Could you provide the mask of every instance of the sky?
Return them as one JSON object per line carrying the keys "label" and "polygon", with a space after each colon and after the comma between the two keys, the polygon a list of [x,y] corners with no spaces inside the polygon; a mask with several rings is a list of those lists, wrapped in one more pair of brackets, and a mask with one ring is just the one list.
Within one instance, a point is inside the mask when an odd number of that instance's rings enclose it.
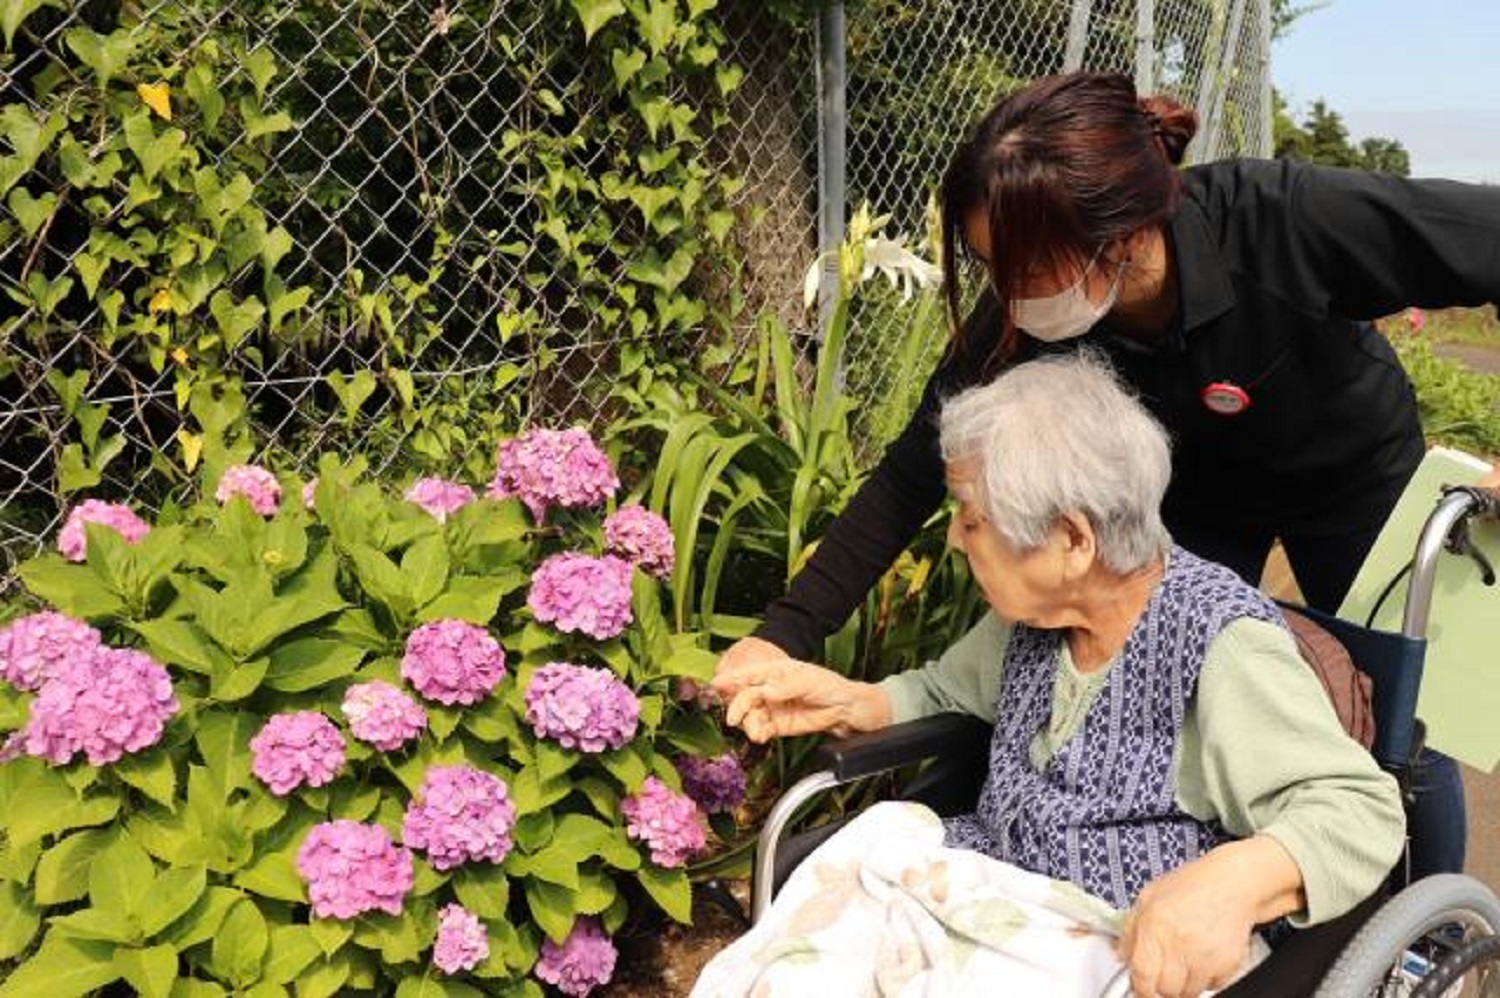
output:
{"label": "sky", "polygon": [[1298,121],[1311,101],[1321,98],[1342,115],[1354,141],[1374,134],[1400,140],[1410,154],[1412,175],[1500,183],[1500,0],[1333,0],[1329,5],[1304,15],[1272,49],[1272,77]]}

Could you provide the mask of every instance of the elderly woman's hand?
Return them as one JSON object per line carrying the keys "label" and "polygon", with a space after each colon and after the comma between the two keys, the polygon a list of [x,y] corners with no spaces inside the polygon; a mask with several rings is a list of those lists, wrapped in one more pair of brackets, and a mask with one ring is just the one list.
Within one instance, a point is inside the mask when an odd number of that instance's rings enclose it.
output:
{"label": "elderly woman's hand", "polygon": [[870,684],[851,681],[826,668],[784,657],[777,659],[763,659],[720,668],[713,682],[714,689],[728,701],[727,722],[742,729],[754,742],[765,742],[772,738],[827,731],[839,735],[876,729],[889,723],[890,713],[889,701],[884,691]]}
{"label": "elderly woman's hand", "polygon": [[1244,967],[1253,928],[1303,907],[1301,873],[1292,857],[1276,840],[1264,835],[1225,844],[1155,879],[1142,890],[1129,914],[1116,951],[1129,967],[1134,998],[1196,998],[1205,990],[1222,988],[1234,980]]}

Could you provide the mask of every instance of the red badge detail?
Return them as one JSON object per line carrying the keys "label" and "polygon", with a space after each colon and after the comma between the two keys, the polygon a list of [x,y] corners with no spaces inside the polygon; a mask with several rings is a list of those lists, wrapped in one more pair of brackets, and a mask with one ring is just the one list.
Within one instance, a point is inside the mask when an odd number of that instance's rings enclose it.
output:
{"label": "red badge detail", "polygon": [[1205,407],[1217,414],[1228,416],[1240,415],[1251,406],[1251,396],[1242,388],[1230,382],[1215,382],[1202,389],[1200,397]]}

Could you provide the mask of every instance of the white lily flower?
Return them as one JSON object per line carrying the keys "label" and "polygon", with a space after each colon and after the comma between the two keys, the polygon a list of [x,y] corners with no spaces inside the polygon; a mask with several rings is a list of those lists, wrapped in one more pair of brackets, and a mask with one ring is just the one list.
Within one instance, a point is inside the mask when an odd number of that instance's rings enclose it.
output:
{"label": "white lily flower", "polygon": [[934,288],[941,283],[942,269],[906,247],[903,239],[888,239],[878,231],[888,219],[885,215],[871,220],[867,208],[861,207],[849,224],[848,239],[841,252],[832,250],[813,259],[804,277],[804,307],[810,310],[815,306],[825,271],[833,269],[827,265],[837,252],[840,265],[852,264],[851,272],[843,275],[848,284],[863,283],[872,278],[877,271],[883,274],[894,288],[902,292],[903,300],[908,302],[918,288]]}

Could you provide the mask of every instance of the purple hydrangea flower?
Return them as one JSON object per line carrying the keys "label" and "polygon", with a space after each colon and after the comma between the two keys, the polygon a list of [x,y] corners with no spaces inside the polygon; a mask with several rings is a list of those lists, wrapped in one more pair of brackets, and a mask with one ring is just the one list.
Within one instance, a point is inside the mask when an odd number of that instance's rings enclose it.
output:
{"label": "purple hydrangea flower", "polygon": [[486,697],[506,675],[503,647],[483,628],[457,619],[446,619],[422,625],[409,636],[401,667],[401,675],[426,699],[446,704],[473,704]]}
{"label": "purple hydrangea flower", "polygon": [[322,786],[333,780],[343,766],[345,759],[345,742],[337,727],[324,714],[313,711],[299,711],[273,715],[249,743],[253,754],[252,770],[277,796],[284,796],[301,785]]}
{"label": "purple hydrangea flower", "polygon": [[30,717],[25,730],[25,752],[60,765],[69,762],[77,752],[83,751],[92,765],[103,766],[159,742],[167,720],[179,710],[167,670],[140,650],[100,647],[86,660],[77,660],[46,680],[30,708]]}
{"label": "purple hydrangea flower", "polygon": [[568,936],[560,946],[547,938],[543,939],[535,971],[536,977],[574,998],[584,998],[596,988],[607,984],[612,977],[618,954],[614,945],[594,918],[581,918],[576,920]]}
{"label": "purple hydrangea flower", "polygon": [[377,825],[341,819],[314,826],[299,849],[296,863],[298,872],[307,884],[313,912],[319,917],[348,919],[375,909],[400,916],[404,899],[414,884],[414,866],[411,852],[394,844],[385,829]]}
{"label": "purple hydrangea flower", "polygon": [[490,486],[489,495],[499,499],[517,496],[526,504],[538,522],[542,521],[549,506],[573,507],[601,505],[618,489],[620,483],[607,457],[583,429],[556,430],[535,428],[499,445],[497,456],[497,473]]}
{"label": "purple hydrangea flower", "polygon": [[116,530],[128,543],[135,544],[150,531],[150,526],[125,505],[90,499],[75,506],[69,514],[58,536],[58,547],[64,558],[75,563],[85,561],[87,540],[85,524],[90,522],[104,525]]}
{"label": "purple hydrangea flower", "polygon": [[396,686],[377,680],[351,686],[346,691],[341,708],[354,737],[384,751],[396,750],[427,728],[426,713],[418,703]]}
{"label": "purple hydrangea flower", "polygon": [[610,551],[624,558],[651,575],[664,579],[671,577],[675,563],[674,540],[669,524],[659,515],[639,505],[626,505],[604,521],[605,540]]}
{"label": "purple hydrangea flower", "polygon": [[14,620],[0,632],[0,677],[19,689],[31,691],[39,689],[47,679],[60,674],[76,663],[87,664],[102,645],[102,638],[98,631],[86,623],[53,611],[44,611]]}
{"label": "purple hydrangea flower", "polygon": [[451,903],[439,910],[439,926],[433,956],[433,963],[446,974],[453,974],[473,968],[486,959],[490,953],[486,929],[478,917],[460,905]]}
{"label": "purple hydrangea flower", "polygon": [[619,635],[632,621],[631,590],[632,567],[629,562],[611,555],[597,558],[577,553],[560,553],[548,557],[534,572],[527,602],[537,620],[552,623],[561,631],[582,633],[597,640],[606,640]]}
{"label": "purple hydrangea flower", "polygon": [[592,753],[623,747],[635,734],[639,722],[640,704],[634,693],[608,670],[554,661],[539,668],[532,675],[525,694],[526,718],[539,736],[553,739],[566,748]]}
{"label": "purple hydrangea flower", "polygon": [[254,465],[236,465],[226,469],[219,480],[215,494],[217,500],[221,505],[226,504],[236,495],[244,496],[257,514],[268,517],[276,515],[281,497],[281,486],[275,476],[264,468]]}
{"label": "purple hydrangea flower", "polygon": [[404,498],[425,510],[440,522],[445,522],[449,514],[456,511],[474,500],[476,495],[469,486],[434,477],[420,478],[412,484],[405,494]]}
{"label": "purple hydrangea flower", "polygon": [[622,802],[622,812],[627,822],[627,835],[648,845],[653,863],[664,868],[678,867],[706,845],[706,836],[701,813],[696,803],[688,796],[674,792],[656,777],[647,777],[638,793],[626,797]]}
{"label": "purple hydrangea flower", "polygon": [[422,786],[404,814],[403,839],[409,847],[425,851],[434,870],[448,870],[469,861],[501,862],[512,848],[511,829],[516,819],[516,807],[509,798],[507,785],[499,777],[467,765],[431,766],[426,770]]}
{"label": "purple hydrangea flower", "polygon": [[682,777],[684,792],[690,797],[708,814],[731,811],[742,803],[746,795],[747,777],[734,753],[726,753],[713,759],[686,756],[677,760],[677,767]]}

